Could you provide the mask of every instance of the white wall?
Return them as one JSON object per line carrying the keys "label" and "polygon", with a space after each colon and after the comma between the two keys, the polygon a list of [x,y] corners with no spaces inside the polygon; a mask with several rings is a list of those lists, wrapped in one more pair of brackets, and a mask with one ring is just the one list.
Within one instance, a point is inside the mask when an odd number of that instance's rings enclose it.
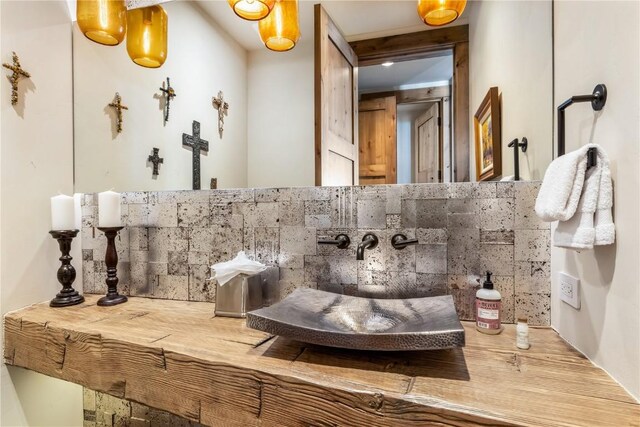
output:
{"label": "white wall", "polygon": [[[171,2],[163,5],[169,17],[169,37],[168,56],[164,65],[157,69],[143,68],[133,63],[127,54],[125,43],[115,47],[107,47],[91,42],[74,27],[74,82],[76,191],[91,192],[112,188],[119,190],[171,190],[192,188],[192,152],[182,146],[182,133],[191,134],[193,119],[201,122],[201,137],[209,142],[209,153],[201,157],[202,188],[209,188],[210,177],[218,177],[218,188],[247,187],[247,55],[245,50],[192,2]],[[217,113],[211,102],[220,89],[230,106],[222,141],[217,131]],[[159,88],[168,76],[177,94],[171,103],[169,122],[164,127]],[[130,110],[124,112],[123,133],[115,133],[115,111],[107,106],[113,99],[116,91]],[[152,178],[151,165],[146,161],[154,146],[160,149],[160,155],[164,160],[158,178]]]}
{"label": "white wall", "polygon": [[502,129],[502,176],[513,175],[513,150],[506,146],[512,139],[527,137],[530,146],[526,153],[520,152],[520,174],[522,180],[540,180],[552,158],[552,5],[549,0],[539,1],[500,1],[492,0],[476,2],[469,8],[470,68],[470,179],[475,180],[475,163],[473,117],[491,86],[498,86],[502,99],[501,107]]}
{"label": "white wall", "polygon": [[315,185],[314,128],[314,59],[313,34],[288,52],[272,52],[266,49],[249,52],[248,93],[248,187],[311,186]]}
{"label": "white wall", "polygon": [[[578,253],[558,248],[552,248],[552,324],[562,336],[597,364],[606,370],[636,397],[640,398],[640,250],[638,242],[640,235],[640,35],[638,23],[640,19],[640,2],[555,2],[555,106],[574,95],[591,93],[597,83],[606,83],[609,96],[605,108],[599,113],[594,113],[588,104],[573,105],[566,113],[566,134],[567,152],[589,142],[599,143],[609,156],[614,184],[614,221],[616,225],[616,244]],[[581,279],[581,309],[578,311],[558,300],[558,274],[562,270]]]}
{"label": "white wall", "polygon": [[[14,107],[10,103],[10,87],[3,73],[0,97],[1,119],[0,174],[0,228],[1,232],[0,303],[2,315],[16,309],[52,298],[60,288],[56,278],[59,253],[57,243],[49,236],[50,224],[49,197],[60,191],[70,194],[73,190],[72,89],[71,25],[65,1],[46,1],[14,2],[4,1],[0,3],[1,27],[0,55],[2,62],[11,62],[11,51],[15,50],[19,55],[22,67],[31,73],[31,79],[20,81],[20,103]],[[0,426],[82,426],[82,387],[17,368],[8,368],[3,364],[0,369],[1,395]]]}

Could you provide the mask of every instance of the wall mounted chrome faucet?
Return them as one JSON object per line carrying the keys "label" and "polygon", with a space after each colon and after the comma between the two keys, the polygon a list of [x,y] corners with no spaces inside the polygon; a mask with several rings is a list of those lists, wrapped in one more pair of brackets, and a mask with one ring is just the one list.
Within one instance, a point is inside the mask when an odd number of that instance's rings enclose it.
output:
{"label": "wall mounted chrome faucet", "polygon": [[405,248],[410,245],[414,245],[418,244],[418,239],[408,239],[406,235],[399,233],[393,236],[391,240],[391,243],[394,249],[399,250],[401,250]]}
{"label": "wall mounted chrome faucet", "polygon": [[378,245],[379,241],[378,237],[372,233],[365,234],[361,243],[357,245],[356,258],[358,260],[364,260],[364,251],[367,249],[374,249]]}
{"label": "wall mounted chrome faucet", "polygon": [[350,243],[350,238],[345,234],[339,234],[334,238],[336,239],[322,239],[318,240],[317,244],[330,245],[335,245],[340,249],[345,249],[349,247]]}

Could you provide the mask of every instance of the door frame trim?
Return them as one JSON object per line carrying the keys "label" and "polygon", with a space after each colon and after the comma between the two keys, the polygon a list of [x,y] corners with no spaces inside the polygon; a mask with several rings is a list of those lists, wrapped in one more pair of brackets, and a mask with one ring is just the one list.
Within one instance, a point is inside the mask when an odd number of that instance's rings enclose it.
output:
{"label": "door frame trim", "polygon": [[451,97],[453,118],[451,123],[452,139],[456,143],[451,146],[452,153],[453,181],[458,182],[470,181],[469,169],[470,165],[470,130],[469,99],[469,30],[468,25],[460,25],[451,27],[349,42],[358,58],[358,66],[375,65],[388,61],[393,61],[397,62],[436,56],[448,50],[453,50],[453,92]]}

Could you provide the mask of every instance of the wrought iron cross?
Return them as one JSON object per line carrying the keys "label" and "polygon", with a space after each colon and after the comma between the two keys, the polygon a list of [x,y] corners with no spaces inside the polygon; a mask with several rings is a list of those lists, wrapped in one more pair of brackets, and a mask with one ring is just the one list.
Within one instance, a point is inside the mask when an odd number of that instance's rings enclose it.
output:
{"label": "wrought iron cross", "polygon": [[193,190],[201,190],[200,167],[200,157],[201,151],[208,152],[209,148],[209,142],[200,138],[200,123],[194,120],[192,126],[193,130],[192,131],[193,135],[189,135],[183,132],[183,145],[192,148],[193,156],[193,173],[192,171]]}
{"label": "wrought iron cross", "polygon": [[159,88],[163,93],[166,100],[165,107],[164,123],[168,122],[169,118],[170,106],[171,101],[176,95],[174,88],[170,84],[170,80],[168,76],[166,79],[166,89],[163,81],[163,87]]}
{"label": "wrought iron cross", "polygon": [[11,104],[16,105],[18,101],[18,80],[22,77],[30,78],[30,74],[26,71],[22,69],[20,64],[19,59],[16,53],[12,51],[12,58],[13,64],[11,65],[4,63],[2,65],[3,67],[8,69],[13,72],[9,79],[11,83],[12,88],[11,97]]}
{"label": "wrought iron cross", "polygon": [[153,165],[153,171],[152,175],[154,176],[158,176],[159,174],[159,164],[163,164],[163,158],[159,157],[159,148],[154,147],[153,150],[153,155],[148,156],[148,161],[152,163]]}
{"label": "wrought iron cross", "polygon": [[222,91],[219,91],[218,96],[213,98],[213,104],[217,111],[218,109],[218,128],[220,139],[223,135],[224,121],[224,116],[228,116],[229,104],[224,100]]}
{"label": "wrought iron cross", "polygon": [[115,102],[110,103],[109,106],[115,108],[117,111],[117,132],[120,133],[122,132],[122,125],[123,119],[122,114],[122,110],[128,110],[128,107],[124,106],[121,102],[121,98],[118,92],[116,92],[115,97]]}

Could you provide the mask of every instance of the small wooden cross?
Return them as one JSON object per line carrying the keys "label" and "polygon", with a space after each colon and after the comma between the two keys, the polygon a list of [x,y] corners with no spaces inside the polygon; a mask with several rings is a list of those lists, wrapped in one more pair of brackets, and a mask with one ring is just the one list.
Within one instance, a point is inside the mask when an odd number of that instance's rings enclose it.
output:
{"label": "small wooden cross", "polygon": [[222,91],[219,91],[218,96],[213,98],[213,103],[214,107],[218,112],[218,129],[221,140],[223,135],[224,121],[224,116],[228,116],[229,104],[224,100]]}
{"label": "small wooden cross", "polygon": [[117,111],[117,132],[120,133],[122,132],[122,125],[123,119],[122,114],[122,110],[128,110],[128,107],[124,106],[121,102],[121,98],[118,92],[116,92],[115,97],[115,102],[110,103],[109,106],[115,108]]}
{"label": "small wooden cross", "polygon": [[13,64],[11,65],[4,63],[2,65],[3,67],[8,69],[13,72],[9,79],[11,83],[12,88],[11,97],[11,104],[16,105],[18,101],[18,80],[22,77],[30,78],[30,74],[26,71],[22,69],[20,64],[19,59],[16,53],[12,51],[12,58]]}
{"label": "small wooden cross", "polygon": [[168,76],[166,79],[166,89],[163,81],[163,87],[159,88],[163,93],[165,97],[166,101],[165,106],[165,112],[164,121],[165,125],[168,120],[169,120],[170,102],[176,95],[174,88],[170,84],[170,80]]}
{"label": "small wooden cross", "polygon": [[159,157],[159,148],[154,147],[153,150],[153,155],[148,156],[148,161],[152,163],[153,165],[153,171],[152,175],[154,176],[158,176],[159,174],[159,164],[163,164],[163,158]]}
{"label": "small wooden cross", "polygon": [[183,146],[191,147],[193,154],[193,165],[192,176],[193,190],[201,190],[200,167],[200,157],[201,151],[208,152],[209,146],[208,141],[202,140],[200,137],[200,123],[194,120],[192,126],[192,131],[193,135],[189,135],[183,132]]}

